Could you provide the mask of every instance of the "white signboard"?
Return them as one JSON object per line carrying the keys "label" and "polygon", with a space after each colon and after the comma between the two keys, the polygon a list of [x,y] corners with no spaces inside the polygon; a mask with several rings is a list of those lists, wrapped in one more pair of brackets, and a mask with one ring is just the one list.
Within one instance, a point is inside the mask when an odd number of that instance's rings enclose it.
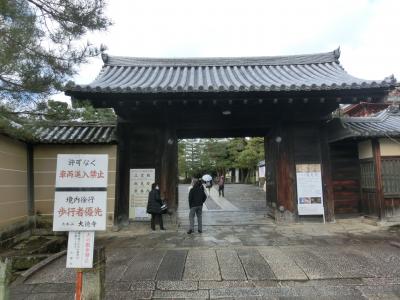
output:
{"label": "white signboard", "polygon": [[259,167],[259,177],[265,177],[265,166],[261,166],[263,167]]}
{"label": "white signboard", "polygon": [[93,231],[106,229],[107,191],[108,155],[88,154],[58,154],[57,159],[56,184],[53,218],[53,231]]}
{"label": "white signboard", "polygon": [[57,157],[56,184],[56,188],[68,187],[75,188],[82,187],[107,187],[108,155],[75,154],[59,154]]}
{"label": "white signboard", "polygon": [[88,191],[80,192],[68,191],[66,192],[56,192],[55,195],[54,210],[53,231],[87,231],[106,230],[107,192],[101,191]]}
{"label": "white signboard", "polygon": [[298,203],[298,211],[299,215],[324,215],[323,196],[321,174],[321,168],[320,164],[300,164],[296,166],[297,189]]}
{"label": "white signboard", "polygon": [[92,268],[93,266],[94,239],[95,234],[94,231],[81,232],[79,231],[70,231],[68,239],[67,259],[66,266],[68,268]]}
{"label": "white signboard", "polygon": [[148,220],[151,216],[146,212],[149,192],[151,191],[151,184],[155,182],[155,169],[130,169],[130,203],[129,218],[137,220]]}

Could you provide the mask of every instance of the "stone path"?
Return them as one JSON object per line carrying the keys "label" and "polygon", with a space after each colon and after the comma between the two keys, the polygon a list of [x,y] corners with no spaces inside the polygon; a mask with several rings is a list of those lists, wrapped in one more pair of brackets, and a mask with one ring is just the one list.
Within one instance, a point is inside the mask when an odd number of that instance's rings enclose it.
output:
{"label": "stone path", "polygon": [[[265,212],[257,210],[261,203],[246,208],[237,198],[233,203],[240,211],[206,211],[204,233],[186,235],[186,209],[181,205],[182,226],[175,230],[150,232],[148,224],[135,223],[117,233],[98,234],[97,244],[105,245],[107,257],[106,272],[106,285],[107,299],[180,299],[185,298],[208,299],[400,299],[400,249],[389,243],[393,241],[400,241],[399,231],[363,224],[359,219],[341,220],[334,224],[307,223],[303,224],[277,225],[265,216]],[[65,257],[61,257],[23,282],[15,283],[12,289],[12,299],[73,299],[74,272],[65,268]],[[253,187],[232,185],[236,195],[245,201],[247,191]],[[258,189],[252,193],[259,194]]]}

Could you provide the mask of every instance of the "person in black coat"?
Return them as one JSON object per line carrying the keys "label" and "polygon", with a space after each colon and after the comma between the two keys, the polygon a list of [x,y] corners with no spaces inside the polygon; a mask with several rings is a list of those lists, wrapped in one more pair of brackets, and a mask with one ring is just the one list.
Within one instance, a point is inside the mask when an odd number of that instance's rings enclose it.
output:
{"label": "person in black coat", "polygon": [[150,192],[149,192],[147,208],[147,213],[151,214],[151,229],[155,231],[155,227],[156,219],[158,219],[159,225],[161,230],[165,230],[164,225],[163,227],[162,211],[161,207],[163,203],[161,199],[159,188],[157,184],[153,183],[151,188],[152,188]]}
{"label": "person in black coat", "polygon": [[202,234],[202,207],[207,198],[204,188],[200,180],[194,180],[193,182],[193,186],[190,191],[189,194],[189,203],[190,211],[189,215],[190,227],[189,231],[186,233],[190,234],[194,232],[194,217],[196,213],[198,224],[198,232]]}

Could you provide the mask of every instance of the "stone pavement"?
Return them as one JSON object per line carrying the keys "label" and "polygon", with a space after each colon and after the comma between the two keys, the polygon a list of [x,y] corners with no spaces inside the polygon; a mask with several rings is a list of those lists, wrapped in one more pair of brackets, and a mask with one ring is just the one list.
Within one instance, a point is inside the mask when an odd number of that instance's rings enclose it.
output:
{"label": "stone pavement", "polygon": [[[184,298],[211,299],[400,299],[400,249],[390,243],[400,241],[399,230],[365,224],[359,219],[345,219],[333,224],[310,223],[283,225],[277,225],[265,216],[265,212],[258,210],[263,200],[259,189],[249,186],[231,185],[231,192],[238,197],[232,203],[240,211],[224,211],[223,207],[205,212],[206,223],[203,234],[186,235],[187,208],[180,204],[181,226],[177,229],[151,232],[147,223],[134,223],[117,233],[98,234],[97,244],[105,245],[107,254],[106,277],[106,287],[107,299],[180,299]],[[72,270],[65,269],[65,257],[62,257],[31,276],[23,282],[19,281],[12,286],[12,299],[73,299],[74,275]],[[247,207],[237,199],[246,200],[248,191],[253,190],[252,204]],[[184,196],[186,187],[180,187]],[[259,202],[254,195],[261,195]],[[228,192],[225,198],[230,201]]]}

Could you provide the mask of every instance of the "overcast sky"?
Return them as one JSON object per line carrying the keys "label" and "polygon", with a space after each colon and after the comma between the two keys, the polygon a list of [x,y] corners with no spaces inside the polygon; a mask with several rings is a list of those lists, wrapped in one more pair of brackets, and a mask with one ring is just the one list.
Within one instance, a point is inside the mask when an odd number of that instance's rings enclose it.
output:
{"label": "overcast sky", "polygon": [[[244,1],[226,0],[203,0],[199,1],[181,0],[108,0],[107,14],[115,23],[108,31],[88,36],[90,42],[97,45],[104,44],[108,47],[107,53],[111,55],[146,57],[267,56],[315,53],[332,51],[340,46],[341,50],[340,62],[351,75],[365,79],[381,79],[392,74],[400,81],[400,0],[394,0],[274,0],[248,0]],[[82,84],[89,83],[94,80],[102,65],[101,58],[95,58],[89,64],[81,66],[78,75],[72,79],[77,83]]]}

